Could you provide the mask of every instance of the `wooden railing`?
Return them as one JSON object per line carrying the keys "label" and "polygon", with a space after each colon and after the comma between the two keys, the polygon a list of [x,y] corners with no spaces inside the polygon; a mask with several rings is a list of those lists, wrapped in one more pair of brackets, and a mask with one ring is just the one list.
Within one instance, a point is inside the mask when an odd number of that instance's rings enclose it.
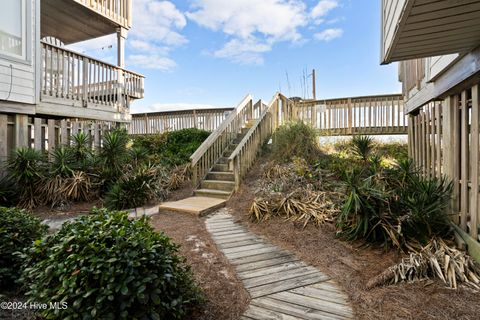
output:
{"label": "wooden railing", "polygon": [[311,125],[322,134],[327,135],[346,135],[363,134],[380,135],[403,134],[407,134],[407,121],[404,112],[403,96],[399,94],[397,95],[388,95],[359,97],[336,99],[313,101],[304,101],[296,102],[294,107],[295,117]]}
{"label": "wooden railing", "polygon": [[144,93],[144,77],[140,75],[72,51],[43,42],[41,42],[42,53],[41,100],[50,102],[61,99],[70,105],[82,107],[86,107],[90,104],[115,108],[119,111],[128,106],[130,99],[142,98]]}
{"label": "wooden railing", "polygon": [[192,181],[195,188],[201,180],[205,177],[208,172],[222,155],[225,149],[236,137],[242,127],[253,115],[253,101],[251,95],[247,95],[233,111],[228,116],[224,121],[202,144],[191,157],[192,175]]}
{"label": "wooden railing", "polygon": [[76,2],[115,22],[120,25],[126,28],[130,28],[132,24],[132,0],[73,0]]}
{"label": "wooden railing", "polygon": [[17,55],[22,55],[22,38],[8,33],[1,30],[0,31],[0,51],[5,52]]}
{"label": "wooden railing", "polygon": [[137,135],[154,134],[162,133],[170,131],[180,130],[190,128],[197,128],[212,132],[218,128],[234,108],[220,108],[218,109],[199,109],[175,111],[159,112],[136,114],[132,114],[132,120],[129,126],[129,134]]}
{"label": "wooden railing", "polygon": [[253,164],[261,147],[272,135],[279,126],[284,122],[288,120],[289,108],[294,103],[279,93],[277,93],[272,99],[268,106],[264,107],[263,103],[261,103],[263,111],[255,123],[249,130],[229,157],[228,161],[230,169],[234,172],[235,182],[235,189],[238,190],[241,180]]}

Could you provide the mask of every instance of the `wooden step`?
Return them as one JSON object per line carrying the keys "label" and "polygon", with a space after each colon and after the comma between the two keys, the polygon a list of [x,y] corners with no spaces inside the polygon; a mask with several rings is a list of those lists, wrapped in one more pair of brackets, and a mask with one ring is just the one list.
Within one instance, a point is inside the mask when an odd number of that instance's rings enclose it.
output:
{"label": "wooden step", "polygon": [[228,164],[228,158],[226,157],[222,157],[217,160],[217,164]]}
{"label": "wooden step", "polygon": [[228,164],[215,164],[212,169],[212,171],[219,172],[232,172],[229,169],[229,168]]}
{"label": "wooden step", "polygon": [[205,180],[201,182],[201,189],[209,189],[225,191],[231,192],[234,190],[235,184],[233,181],[210,180],[209,180]]}
{"label": "wooden step", "polygon": [[229,199],[231,194],[231,192],[218,190],[208,189],[198,189],[194,191],[194,192],[196,196],[207,197],[215,198],[220,199]]}
{"label": "wooden step", "polygon": [[211,180],[230,181],[234,181],[234,176],[233,172],[218,172],[212,171],[206,176],[207,180]]}

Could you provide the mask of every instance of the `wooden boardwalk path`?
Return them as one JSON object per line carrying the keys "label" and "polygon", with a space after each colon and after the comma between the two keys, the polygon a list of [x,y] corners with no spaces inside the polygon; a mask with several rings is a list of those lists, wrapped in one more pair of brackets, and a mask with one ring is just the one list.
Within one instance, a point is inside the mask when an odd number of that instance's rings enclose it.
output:
{"label": "wooden boardwalk path", "polygon": [[207,227],[217,245],[236,269],[238,277],[242,280],[252,299],[249,307],[241,319],[270,320],[317,319],[353,319],[353,313],[346,296],[338,286],[325,274],[301,261],[292,254],[269,243],[260,237],[253,234],[240,225],[235,223],[231,215],[223,213],[217,213],[206,220]]}

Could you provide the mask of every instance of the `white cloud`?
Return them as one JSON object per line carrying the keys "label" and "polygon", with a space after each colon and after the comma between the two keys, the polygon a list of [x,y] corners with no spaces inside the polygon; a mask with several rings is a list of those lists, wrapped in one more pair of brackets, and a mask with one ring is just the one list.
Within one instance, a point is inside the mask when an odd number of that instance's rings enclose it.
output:
{"label": "white cloud", "polygon": [[326,16],[331,10],[336,8],[339,5],[338,0],[320,0],[316,6],[311,10],[310,16],[314,19],[320,18]]}
{"label": "white cloud", "polygon": [[267,43],[260,43],[257,39],[253,38],[247,39],[233,39],[226,43],[224,47],[214,52],[214,57],[227,58],[235,62],[242,64],[249,64],[258,65],[263,63],[263,58],[262,54],[271,50],[271,45]]}
{"label": "white cloud", "polygon": [[300,26],[306,26],[305,5],[302,1],[294,0],[265,0],[261,1],[255,0],[196,0],[194,3],[194,10],[191,12],[187,12],[186,16],[200,25],[215,31],[221,30],[229,35],[245,39],[253,36],[256,32],[268,37],[281,40],[297,40],[301,37],[297,30]]}
{"label": "white cloud", "polygon": [[342,37],[344,32],[342,29],[338,28],[330,28],[332,29],[327,29],[325,30],[315,34],[314,36],[316,40],[328,42],[334,39]]}
{"label": "white cloud", "polygon": [[228,0],[194,0],[192,8],[186,14],[187,18],[208,29],[225,33],[228,37],[227,41],[222,48],[213,51],[212,56],[228,59],[236,63],[245,64],[262,64],[264,60],[263,55],[267,52],[271,51],[276,43],[283,41],[300,44],[306,40],[301,35],[302,28],[320,24],[331,10],[339,6],[339,0],[321,0],[312,8],[308,8],[305,1],[295,0]]}
{"label": "white cloud", "polygon": [[[186,26],[187,22],[185,15],[175,7],[173,3],[169,1],[151,0],[135,0],[133,11],[133,24],[132,28],[128,33],[126,45],[130,53],[126,58],[127,67],[135,68],[152,69],[167,71],[175,68],[176,64],[169,56],[171,49],[189,42],[180,32]],[[116,64],[116,46],[117,41],[116,34],[106,36],[71,45],[69,47],[77,51],[91,55],[97,58],[110,63]]]}
{"label": "white cloud", "polygon": [[127,61],[128,64],[136,66],[145,69],[153,69],[165,71],[168,71],[176,67],[176,62],[168,57],[154,54],[153,55],[149,54],[133,54],[128,56]]}

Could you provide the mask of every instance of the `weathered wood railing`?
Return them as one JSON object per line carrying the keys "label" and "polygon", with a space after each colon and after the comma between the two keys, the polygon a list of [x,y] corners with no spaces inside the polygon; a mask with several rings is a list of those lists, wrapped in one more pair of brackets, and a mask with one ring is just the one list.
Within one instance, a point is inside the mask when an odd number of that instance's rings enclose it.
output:
{"label": "weathered wood railing", "polygon": [[403,96],[399,94],[397,95],[388,95],[357,97],[314,101],[304,101],[296,102],[294,110],[296,117],[311,125],[315,128],[319,130],[321,134],[330,135],[377,134],[381,135],[402,134],[407,134],[407,121],[404,112]]}
{"label": "weathered wood railing", "polygon": [[129,104],[130,99],[142,98],[144,93],[144,77],[138,74],[66,49],[43,42],[41,42],[42,53],[41,94],[41,101],[54,102],[61,100],[68,105],[86,107],[90,104],[114,108],[120,111]]}
{"label": "weathered wood railing", "polygon": [[234,172],[235,182],[235,189],[238,190],[241,180],[253,164],[261,147],[265,142],[284,121],[288,120],[288,106],[294,104],[280,93],[276,93],[267,107],[261,103],[263,111],[255,123],[249,130],[229,157],[228,161],[230,169]]}
{"label": "weathered wood railing", "polygon": [[132,0],[73,0],[76,2],[84,6],[109,19],[126,28],[130,28],[132,24]]}
{"label": "weathered wood railing", "polygon": [[208,172],[222,155],[225,149],[236,137],[242,127],[250,118],[253,114],[253,101],[251,95],[247,95],[233,111],[228,116],[220,125],[202,144],[191,157],[192,175],[192,181],[195,188],[201,180],[205,177]]}
{"label": "weathered wood railing", "polygon": [[137,135],[154,134],[162,133],[170,131],[180,130],[190,128],[197,128],[212,132],[217,129],[220,124],[224,121],[233,108],[220,108],[218,109],[197,109],[176,111],[154,112],[148,113],[132,114],[132,120],[129,126],[129,134]]}

